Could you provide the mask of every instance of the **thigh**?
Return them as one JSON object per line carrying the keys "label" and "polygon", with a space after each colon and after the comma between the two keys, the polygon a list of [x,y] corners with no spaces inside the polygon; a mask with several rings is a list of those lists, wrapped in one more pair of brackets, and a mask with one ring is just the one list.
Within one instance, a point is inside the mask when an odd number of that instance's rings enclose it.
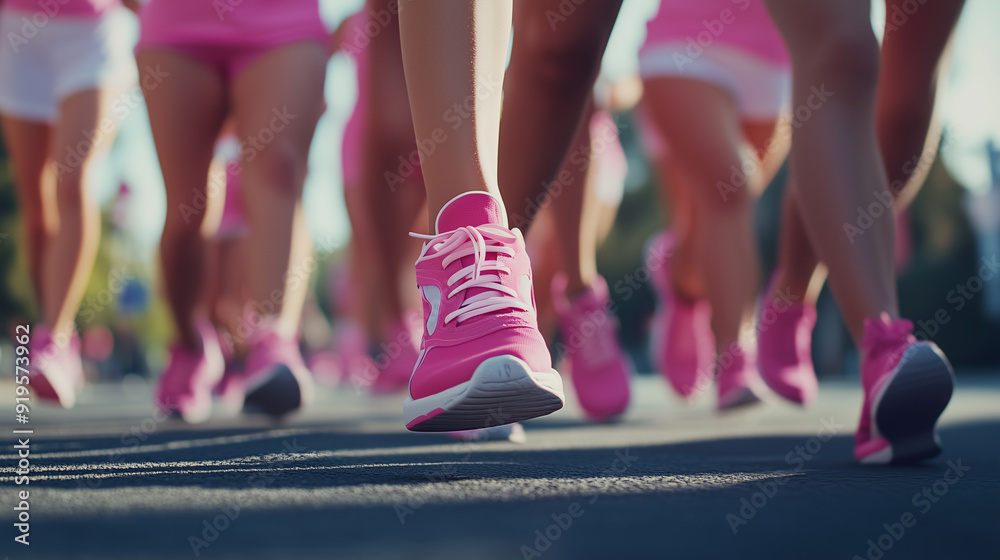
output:
{"label": "thigh", "polygon": [[[882,52],[880,87],[894,87],[905,91],[911,88],[927,88],[932,81],[940,60],[964,6],[966,0],[931,0],[918,4],[912,0],[886,0],[886,21]],[[913,3],[917,6],[916,11],[912,7]]]}
{"label": "thigh", "polygon": [[870,0],[763,0],[775,24],[784,38],[793,60],[803,61],[818,50],[853,40],[864,41],[874,38],[870,22]]}
{"label": "thigh", "polygon": [[323,46],[317,42],[306,41],[275,48],[258,58],[236,77],[230,93],[232,110],[240,140],[244,143],[243,160],[247,168],[251,168],[261,159],[260,155],[272,150],[286,156],[306,158],[316,125],[324,106],[323,92],[327,57]]}
{"label": "thigh", "polygon": [[117,128],[113,120],[107,117],[109,96],[106,91],[99,89],[85,89],[69,94],[59,102],[59,115],[53,126],[50,147],[50,156],[55,166],[57,184],[63,184],[67,178],[74,179],[68,182],[75,186],[81,185],[87,167],[96,155],[107,152],[110,148]]}
{"label": "thigh", "polygon": [[227,112],[226,89],[223,79],[217,70],[188,56],[161,49],[150,49],[139,52],[138,59],[140,67],[154,67],[163,75],[162,82],[144,88],[151,128],[167,192],[168,214],[177,210],[180,204],[191,204],[196,195],[203,196],[206,189],[209,169],[216,140]]}
{"label": "thigh", "polygon": [[698,80],[668,77],[646,79],[645,87],[647,107],[652,121],[669,144],[673,161],[684,168],[685,173],[694,181],[700,192],[709,189],[714,193],[718,181],[740,190],[746,182],[742,159],[753,156],[747,152],[740,123],[739,110],[733,97],[719,86]]}
{"label": "thigh", "polygon": [[622,0],[602,0],[598,2],[566,2],[566,0],[516,0],[514,4],[514,34],[520,37],[515,41],[522,41],[542,50],[566,50],[585,49],[600,57],[609,38],[622,4]]}

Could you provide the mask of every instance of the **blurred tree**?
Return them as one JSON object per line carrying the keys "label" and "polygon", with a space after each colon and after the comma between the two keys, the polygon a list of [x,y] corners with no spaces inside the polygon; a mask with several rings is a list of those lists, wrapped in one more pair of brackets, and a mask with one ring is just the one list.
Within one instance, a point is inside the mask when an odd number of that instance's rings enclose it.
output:
{"label": "blurred tree", "polygon": [[23,287],[24,282],[19,280],[26,271],[19,261],[17,248],[20,230],[20,221],[18,217],[18,206],[13,181],[11,165],[4,145],[0,140],[0,325],[3,329],[2,334],[7,335],[14,321],[23,320],[29,315],[30,304],[13,284],[18,283]]}

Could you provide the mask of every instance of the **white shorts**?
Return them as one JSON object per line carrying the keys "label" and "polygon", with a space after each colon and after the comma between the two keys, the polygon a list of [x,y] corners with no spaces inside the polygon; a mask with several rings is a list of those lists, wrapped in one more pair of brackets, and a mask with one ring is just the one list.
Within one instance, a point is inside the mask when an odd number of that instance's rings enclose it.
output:
{"label": "white shorts", "polygon": [[640,54],[639,69],[643,79],[666,77],[700,80],[717,86],[728,92],[735,100],[743,118],[749,120],[776,120],[790,103],[791,93],[791,69],[739,50],[720,45],[713,45],[694,58],[687,53],[688,43],[672,42],[650,47]]}
{"label": "white shorts", "polygon": [[137,71],[132,49],[133,35],[130,31],[130,16],[122,9],[116,9],[98,18],[64,17],[49,18],[41,11],[35,13],[3,8],[0,12],[0,112],[27,120],[51,122],[57,119],[59,104],[71,94],[98,87],[124,89],[137,81]]}

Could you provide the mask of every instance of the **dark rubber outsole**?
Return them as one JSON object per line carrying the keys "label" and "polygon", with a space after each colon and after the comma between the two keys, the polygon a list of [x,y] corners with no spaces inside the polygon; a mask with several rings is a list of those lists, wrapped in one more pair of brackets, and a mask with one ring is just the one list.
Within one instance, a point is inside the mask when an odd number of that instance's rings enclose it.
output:
{"label": "dark rubber outsole", "polygon": [[942,453],[935,437],[935,425],[949,402],[953,392],[955,381],[952,367],[945,357],[933,345],[925,344],[911,346],[912,356],[904,356],[902,365],[884,390],[881,398],[876,404],[873,416],[878,432],[891,444],[892,456],[890,464],[910,464],[934,457]]}
{"label": "dark rubber outsole", "polygon": [[[485,360],[475,371],[470,381],[452,389],[453,395],[437,405],[429,405],[425,399],[422,403],[408,398],[404,406],[404,416],[416,416],[406,424],[408,430],[416,432],[449,432],[479,429],[520,422],[547,415],[561,409],[565,405],[561,380],[557,372],[534,372],[521,360],[511,356],[499,356]],[[416,410],[422,406],[425,410],[420,414],[411,414],[410,408]]]}
{"label": "dark rubber outsole", "polygon": [[246,394],[243,407],[243,412],[249,414],[264,414],[279,417],[297,410],[302,406],[302,392],[298,381],[290,369],[283,365],[277,367],[276,371],[272,373],[268,381]]}

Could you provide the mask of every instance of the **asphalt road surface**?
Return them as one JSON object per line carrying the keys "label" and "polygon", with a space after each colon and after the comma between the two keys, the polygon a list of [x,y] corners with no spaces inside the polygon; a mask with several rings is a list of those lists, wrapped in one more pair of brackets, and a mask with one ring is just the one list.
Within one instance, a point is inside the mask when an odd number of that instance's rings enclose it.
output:
{"label": "asphalt road surface", "polygon": [[[518,559],[571,560],[595,558],[851,559],[1000,559],[1000,375],[959,375],[960,387],[941,424],[945,454],[921,466],[906,468],[861,467],[852,462],[852,439],[861,399],[856,381],[823,383],[819,403],[805,410],[777,401],[722,417],[712,411],[710,394],[690,405],[670,395],[661,379],[647,376],[637,379],[633,406],[623,423],[596,427],[582,422],[575,403],[551,417],[526,423],[528,443],[456,441],[443,434],[408,434],[401,426],[401,398],[374,400],[347,389],[325,390],[311,410],[282,424],[220,414],[204,425],[188,426],[157,417],[148,405],[150,388],[141,383],[90,387],[72,412],[32,406],[28,425],[15,424],[14,385],[0,382],[0,415],[4,420],[0,495],[1,557],[17,558],[434,559]],[[10,430],[30,428],[28,485],[13,485],[18,458]],[[28,547],[14,541],[22,490],[29,490]]]}

